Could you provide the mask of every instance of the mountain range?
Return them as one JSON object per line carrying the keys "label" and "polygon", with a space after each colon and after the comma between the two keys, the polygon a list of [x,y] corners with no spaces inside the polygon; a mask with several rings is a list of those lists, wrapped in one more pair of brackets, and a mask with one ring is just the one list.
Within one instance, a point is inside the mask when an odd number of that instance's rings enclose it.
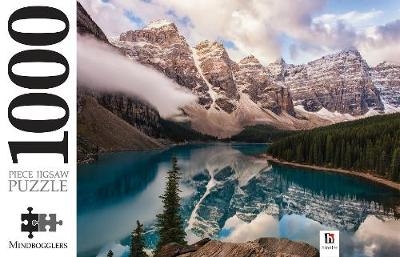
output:
{"label": "mountain range", "polygon": [[[197,101],[183,107],[180,119],[189,121],[186,129],[221,138],[226,138],[241,132],[244,127],[260,124],[270,125],[278,129],[291,130],[307,129],[339,122],[361,118],[368,116],[400,111],[400,65],[384,62],[371,68],[356,49],[347,49],[301,65],[287,64],[282,58],[265,66],[254,56],[248,56],[237,62],[231,59],[227,51],[222,43],[206,40],[191,46],[174,23],[164,20],[152,22],[142,29],[126,31],[116,38],[108,38],[78,2],[78,34],[88,34],[118,50],[133,61],[153,68],[174,81],[183,89],[189,90],[197,97]],[[131,125],[145,136],[159,137],[163,129],[160,123],[162,119],[155,108],[141,99],[114,93],[97,92],[85,88],[85,82],[78,82],[80,88],[77,99],[93,98],[97,104],[123,121]]]}
{"label": "mountain range", "polygon": [[122,49],[125,55],[143,64],[152,66],[182,86],[191,90],[198,98],[198,103],[184,108],[185,114],[189,116],[193,127],[199,131],[221,137],[231,136],[246,126],[258,123],[264,123],[287,129],[303,129],[380,113],[392,112],[400,110],[400,65],[383,63],[371,68],[356,49],[347,49],[301,65],[286,64],[283,58],[265,66],[254,56],[248,56],[237,62],[231,59],[222,43],[205,40],[192,47],[180,33],[176,25],[165,20],[160,20],[149,24],[141,30],[127,31],[111,41],[113,45]]}

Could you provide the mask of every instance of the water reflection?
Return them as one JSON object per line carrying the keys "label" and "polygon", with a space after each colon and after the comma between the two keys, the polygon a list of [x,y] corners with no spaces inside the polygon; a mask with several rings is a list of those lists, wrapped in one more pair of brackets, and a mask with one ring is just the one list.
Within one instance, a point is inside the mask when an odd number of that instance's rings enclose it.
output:
{"label": "water reflection", "polygon": [[[78,256],[96,256],[106,244],[117,241],[126,246],[128,236],[136,219],[142,220],[150,231],[146,234],[148,244],[155,244],[156,237],[151,230],[155,215],[161,208],[161,202],[158,197],[163,191],[165,176],[172,156],[177,156],[183,175],[182,184],[183,210],[189,242],[207,236],[229,241],[245,241],[264,236],[285,237],[290,239],[304,241],[318,247],[319,229],[333,228],[341,230],[341,249],[346,251],[345,256],[388,256],[392,253],[399,252],[400,240],[395,232],[399,230],[399,220],[395,219],[395,206],[399,204],[399,192],[356,178],[332,173],[309,171],[277,166],[271,167],[268,162],[255,158],[257,154],[265,151],[266,145],[236,145],[220,144],[218,145],[189,145],[175,147],[165,151],[142,153],[116,153],[105,156],[98,163],[79,167],[78,184]],[[118,244],[119,249],[127,249]]]}

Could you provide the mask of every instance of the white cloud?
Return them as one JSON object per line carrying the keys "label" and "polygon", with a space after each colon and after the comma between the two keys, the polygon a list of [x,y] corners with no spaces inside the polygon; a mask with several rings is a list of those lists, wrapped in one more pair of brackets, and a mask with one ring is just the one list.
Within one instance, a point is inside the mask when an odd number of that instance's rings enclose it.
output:
{"label": "white cloud", "polygon": [[400,63],[400,19],[394,21],[381,26],[376,26],[370,27],[365,30],[363,35],[359,37],[358,41],[356,43],[357,47],[370,65],[375,65],[383,61],[389,61],[393,62]]}
{"label": "white cloud", "polygon": [[290,33],[308,26],[313,12],[320,9],[323,5],[323,0],[308,1],[306,2],[298,0],[290,1],[275,1],[271,0],[263,1],[257,1],[223,0],[219,1],[209,0],[204,0],[194,4],[188,1],[172,0],[168,1],[162,0],[155,0],[153,1],[167,8],[173,8],[178,14],[190,17],[194,26],[192,36],[195,41],[206,38],[214,40],[220,37],[228,39],[234,42],[238,50],[235,54],[238,58],[240,56],[239,51],[243,55],[253,54],[258,57],[261,61],[268,62],[272,61],[281,56],[282,50],[279,39],[282,33]]}
{"label": "white cloud", "polygon": [[[398,58],[399,51],[395,44],[400,44],[400,39],[393,40],[384,45],[379,41],[373,40],[371,26],[377,23],[384,15],[383,11],[374,9],[364,12],[355,10],[336,14],[322,12],[327,0],[312,0],[308,1],[298,0],[283,1],[266,0],[262,1],[252,0],[247,1],[235,0],[204,0],[196,2],[177,0],[154,0],[147,2],[140,0],[111,0],[106,5],[99,0],[81,0],[85,7],[108,35],[118,34],[134,27],[123,14],[127,9],[142,19],[144,23],[163,18],[169,19],[177,23],[180,31],[188,40],[191,46],[205,39],[216,40],[222,38],[232,41],[235,45],[236,49],[227,49],[231,57],[237,61],[241,58],[250,54],[254,55],[266,64],[282,56],[284,52],[292,52],[292,57],[297,63],[311,60],[344,48],[353,47],[359,48],[366,57],[369,63],[375,63],[388,59]],[[282,43],[282,35],[294,42],[289,45]],[[179,23],[183,19],[190,19],[190,26],[185,26]],[[290,47],[289,51],[283,47]]]}
{"label": "white cloud", "polygon": [[367,23],[383,14],[383,11],[379,10],[372,10],[368,12],[364,12],[352,11],[340,14],[323,14],[314,18],[313,21],[315,23],[322,23],[327,25],[331,25],[336,26],[334,25],[338,22],[342,22],[354,27],[365,25],[367,21]]}
{"label": "white cloud", "polygon": [[163,117],[167,117],[180,114],[179,108],[187,105],[196,101],[196,97],[190,92],[184,90],[173,81],[153,69],[137,63],[127,58],[108,46],[97,41],[91,38],[78,36],[78,84],[104,91],[121,92],[129,95],[136,96],[154,105]]}
{"label": "white cloud", "polygon": [[[177,22],[179,18],[188,17],[193,27],[180,27],[181,32],[186,36],[191,44],[195,44],[204,39],[215,40],[219,38],[225,38],[234,42],[238,49],[232,51],[237,58],[252,54],[266,62],[272,61],[281,56],[282,51],[279,40],[281,34],[307,27],[311,21],[311,14],[315,11],[321,9],[325,0],[303,1],[299,0],[285,1],[275,1],[271,0],[261,1],[219,0],[221,1],[207,0],[198,1],[195,5],[192,1],[169,0],[153,0],[149,3],[139,0],[112,0],[112,7],[106,7],[116,15],[124,10],[131,10],[140,16],[145,23],[153,20],[165,18],[173,20]],[[88,12],[97,20],[106,20],[102,23],[109,23],[110,17],[102,16],[95,4],[105,7],[99,0],[81,0],[90,3]],[[124,28],[124,22],[120,20],[120,23],[112,21],[113,25],[120,31]],[[167,14],[172,10],[176,13],[176,18]],[[110,34],[111,29],[105,29],[106,34]],[[301,31],[295,33],[301,36]]]}
{"label": "white cloud", "polygon": [[100,0],[80,0],[80,2],[85,9],[91,17],[99,26],[107,36],[115,36],[119,35],[123,32],[133,28],[133,26],[130,22],[128,18],[124,14],[124,10],[116,6],[110,2],[103,2]]}

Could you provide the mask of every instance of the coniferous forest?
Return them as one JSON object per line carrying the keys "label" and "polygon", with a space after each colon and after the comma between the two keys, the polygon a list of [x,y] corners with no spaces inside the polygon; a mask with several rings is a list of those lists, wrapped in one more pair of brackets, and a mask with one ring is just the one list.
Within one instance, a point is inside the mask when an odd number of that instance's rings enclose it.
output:
{"label": "coniferous forest", "polygon": [[374,173],[376,175],[395,181],[400,181],[400,114],[381,115],[367,118],[354,121],[346,122],[302,132],[282,139],[272,144],[268,150],[269,154],[279,159],[294,162],[336,168],[342,168],[357,171]]}

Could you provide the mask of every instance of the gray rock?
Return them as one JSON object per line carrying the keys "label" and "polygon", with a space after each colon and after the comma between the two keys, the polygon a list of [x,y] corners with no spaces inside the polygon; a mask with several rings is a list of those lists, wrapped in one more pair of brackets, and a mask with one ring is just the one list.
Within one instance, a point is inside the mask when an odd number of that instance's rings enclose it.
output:
{"label": "gray rock", "polygon": [[361,115],[366,113],[371,108],[379,111],[383,111],[384,107],[380,97],[380,92],[374,85],[370,72],[370,68],[357,50],[351,49],[342,51],[336,54],[329,55],[303,65],[288,65],[282,60],[269,65],[268,68],[276,81],[281,81],[290,89],[293,99],[294,105],[303,105],[304,109],[308,111],[314,112],[324,108],[332,112],[348,113],[354,115]]}
{"label": "gray rock", "polygon": [[253,56],[248,56],[240,61],[238,68],[235,72],[235,77],[238,87],[241,88],[242,92],[248,95],[252,101],[258,104],[261,108],[270,110],[277,114],[279,114],[285,111],[295,117],[295,113],[291,95],[288,88],[278,81],[274,81],[275,76],[272,76],[264,66]]}
{"label": "gray rock", "polygon": [[383,62],[372,68],[371,67],[372,80],[375,86],[379,91],[382,99],[385,103],[390,105],[394,107],[400,107],[400,66],[399,64]]}
{"label": "gray rock", "polygon": [[230,256],[239,257],[315,257],[319,257],[319,251],[315,248],[305,243],[292,241],[287,239],[267,238],[260,238],[260,239],[243,243],[232,243],[216,241],[203,240],[191,246],[182,247],[176,244],[170,244],[163,247],[157,257],[174,257],[178,256],[183,257],[232,257]]}
{"label": "gray rock", "polygon": [[197,69],[191,48],[187,43],[184,37],[180,35],[174,23],[167,23],[163,26],[157,27],[151,27],[151,24],[147,27],[141,30],[129,31],[120,35],[119,41],[112,42],[118,47],[128,56],[143,64],[152,66],[170,78],[174,80],[180,85],[193,91],[199,98],[198,102],[207,108],[211,106],[212,100],[208,91],[208,87]]}

